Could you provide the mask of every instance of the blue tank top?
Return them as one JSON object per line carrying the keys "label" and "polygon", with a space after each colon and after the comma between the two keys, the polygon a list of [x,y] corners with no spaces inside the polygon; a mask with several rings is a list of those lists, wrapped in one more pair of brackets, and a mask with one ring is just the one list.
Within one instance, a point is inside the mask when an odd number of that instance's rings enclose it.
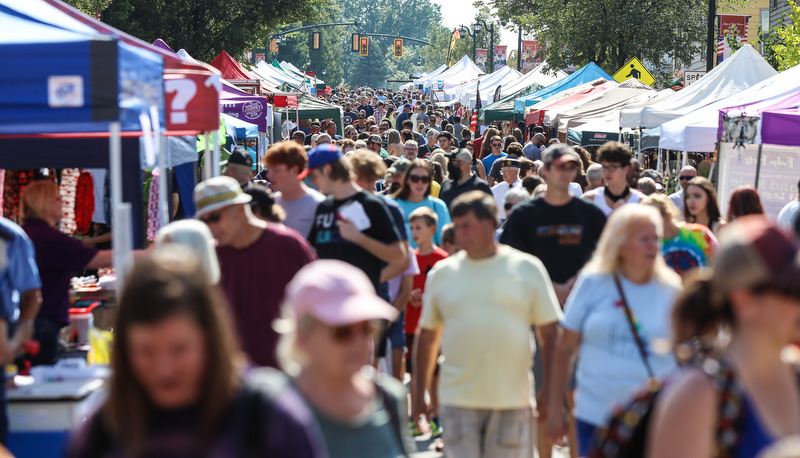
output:
{"label": "blue tank top", "polygon": [[770,445],[775,440],[768,432],[758,416],[754,406],[747,396],[745,395],[741,398],[744,406],[744,417],[742,421],[742,428],[740,432],[739,441],[736,454],[736,458],[750,458],[754,457],[763,449]]}

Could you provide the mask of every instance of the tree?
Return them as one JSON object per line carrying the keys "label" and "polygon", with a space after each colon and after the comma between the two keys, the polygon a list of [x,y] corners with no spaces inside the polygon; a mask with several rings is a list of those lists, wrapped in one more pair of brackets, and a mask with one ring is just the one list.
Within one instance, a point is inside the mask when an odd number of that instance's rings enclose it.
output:
{"label": "tree", "polygon": [[266,47],[270,30],[283,23],[305,20],[316,20],[332,0],[306,0],[299,3],[292,0],[256,0],[231,2],[227,0],[113,0],[101,17],[105,23],[150,42],[162,37],[173,49],[183,48],[195,58],[209,62],[221,51],[225,50],[234,57],[241,57],[247,48],[255,46]]}
{"label": "tree", "polygon": [[700,50],[705,36],[704,18],[707,12],[706,0],[485,0],[475,4],[488,7],[495,11],[499,20],[521,25],[524,32],[536,35],[539,42],[546,46],[545,57],[550,68],[563,68],[569,65],[581,66],[593,61],[612,74],[634,56],[654,65],[654,73],[668,74],[667,63],[674,59],[688,61]]}
{"label": "tree", "polygon": [[88,15],[93,16],[98,12],[102,12],[108,7],[112,0],[65,0],[66,3],[78,9],[84,13]]}
{"label": "tree", "polygon": [[765,41],[767,52],[767,58],[770,63],[780,71],[786,70],[796,65],[800,64],[800,7],[792,0],[787,0],[790,7],[790,23],[786,24],[783,17],[779,26],[770,31],[766,40],[762,35],[762,40]]}

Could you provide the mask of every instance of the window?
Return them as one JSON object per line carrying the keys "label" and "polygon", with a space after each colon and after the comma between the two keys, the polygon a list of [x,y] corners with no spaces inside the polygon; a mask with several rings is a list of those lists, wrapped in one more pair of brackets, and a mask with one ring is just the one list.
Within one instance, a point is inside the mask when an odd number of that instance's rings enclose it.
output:
{"label": "window", "polygon": [[761,32],[766,34],[769,30],[770,26],[770,9],[760,9],[760,22]]}

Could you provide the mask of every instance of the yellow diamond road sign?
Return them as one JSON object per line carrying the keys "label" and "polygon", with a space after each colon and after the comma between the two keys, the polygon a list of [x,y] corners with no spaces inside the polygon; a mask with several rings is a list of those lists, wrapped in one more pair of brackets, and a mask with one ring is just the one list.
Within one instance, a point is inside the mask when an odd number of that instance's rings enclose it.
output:
{"label": "yellow diamond road sign", "polygon": [[621,83],[631,78],[635,78],[644,84],[652,86],[655,80],[638,58],[634,57],[627,62],[624,66],[613,75],[613,79]]}

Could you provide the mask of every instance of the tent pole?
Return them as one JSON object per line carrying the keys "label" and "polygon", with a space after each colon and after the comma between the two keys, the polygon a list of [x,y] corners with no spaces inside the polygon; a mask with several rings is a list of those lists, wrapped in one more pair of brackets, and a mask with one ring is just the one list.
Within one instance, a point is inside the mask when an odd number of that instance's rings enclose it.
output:
{"label": "tent pole", "polygon": [[204,167],[203,174],[204,180],[212,177],[212,166],[211,161],[209,144],[210,140],[209,133],[205,132],[203,135],[205,140],[204,161]]}
{"label": "tent pole", "polygon": [[662,153],[660,147],[657,151],[657,164],[656,171],[660,173],[662,173]]}
{"label": "tent pole", "polygon": [[760,173],[762,158],[762,152],[763,144],[759,142],[758,148],[758,152],[756,168],[756,173],[754,187],[758,190],[759,183]]}
{"label": "tent pole", "polygon": [[151,105],[150,112],[153,128],[154,142],[153,142],[159,170],[159,193],[160,213],[159,218],[161,221],[161,228],[169,224],[169,205],[167,197],[167,187],[169,187],[167,162],[165,157],[166,153],[162,148],[163,136],[160,127],[160,122],[157,109]]}
{"label": "tent pole", "polygon": [[688,161],[688,153],[687,151],[683,151],[682,153],[681,168],[685,167],[687,165]]}
{"label": "tent pole", "polygon": [[216,132],[213,136],[213,145],[212,166],[213,164],[212,171],[212,176],[214,177],[219,176],[220,172],[220,166],[219,162],[220,156],[220,150],[219,137]]}
{"label": "tent pole", "polygon": [[117,279],[116,286],[117,294],[120,294],[125,281],[126,273],[132,260],[131,213],[131,205],[128,203],[122,204],[122,162],[121,139],[121,122],[111,122],[109,129],[109,152],[110,194],[112,213],[112,227],[116,230],[112,239],[113,263]]}

